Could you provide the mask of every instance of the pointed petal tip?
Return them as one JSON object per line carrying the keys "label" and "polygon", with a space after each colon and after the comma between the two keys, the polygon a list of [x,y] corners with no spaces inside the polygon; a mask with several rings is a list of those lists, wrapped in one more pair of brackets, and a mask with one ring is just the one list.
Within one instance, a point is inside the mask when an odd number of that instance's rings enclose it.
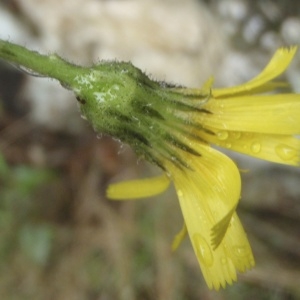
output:
{"label": "pointed petal tip", "polygon": [[235,272],[234,274],[230,274],[232,275],[225,278],[222,278],[222,280],[216,277],[214,278],[210,278],[210,281],[206,281],[208,288],[211,290],[219,291],[221,288],[224,289],[236,282],[237,282],[237,275]]}
{"label": "pointed petal tip", "polygon": [[288,53],[286,52],[293,54],[293,55],[297,52],[298,48],[298,46],[296,45],[290,45],[292,46],[284,47],[280,47],[277,51],[281,52],[282,53]]}
{"label": "pointed petal tip", "polygon": [[289,47],[281,47],[276,51],[267,65],[262,71],[262,72],[255,77],[249,81],[245,83],[240,85],[227,88],[213,89],[212,93],[215,98],[230,97],[240,95],[244,95],[263,92],[264,90],[268,91],[268,90],[276,88],[276,82],[275,85],[271,81],[280,75],[287,69],[296,53],[298,48],[297,46],[291,46]]}

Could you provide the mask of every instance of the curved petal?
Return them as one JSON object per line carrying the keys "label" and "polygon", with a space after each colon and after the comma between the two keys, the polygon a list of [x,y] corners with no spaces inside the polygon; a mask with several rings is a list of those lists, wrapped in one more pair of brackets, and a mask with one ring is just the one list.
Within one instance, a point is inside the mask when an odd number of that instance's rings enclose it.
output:
{"label": "curved petal", "polygon": [[300,94],[277,94],[275,95],[269,95],[241,96],[224,99],[212,99],[205,104],[204,108],[210,111],[210,114],[199,113],[195,115],[195,120],[202,125],[222,130],[237,130],[247,132],[253,132],[269,134],[284,134],[288,135],[300,133]]}
{"label": "curved petal", "polygon": [[278,163],[298,166],[300,162],[300,140],[290,135],[266,134],[248,132],[216,130],[215,135],[201,132],[201,136],[207,141],[218,146],[252,156],[258,158]]}
{"label": "curved petal", "polygon": [[170,179],[164,174],[163,175],[151,178],[142,179],[123,182],[112,184],[110,184],[106,192],[107,197],[112,200],[123,200],[144,198],[154,196],[159,194],[163,192],[168,188],[170,183]]}
{"label": "curved petal", "polygon": [[[264,89],[269,90],[275,86],[268,87],[270,81],[277,77],[285,71],[291,62],[297,50],[296,46],[288,48],[281,48],[276,51],[269,63],[261,73],[257,76],[251,80],[243,84],[229,88],[215,89],[212,92],[213,96],[216,98],[235,96],[247,93],[247,94],[252,93],[255,91],[264,90]],[[262,87],[266,84],[266,88]]]}
{"label": "curved petal", "polygon": [[[254,262],[250,246],[242,227],[234,211],[240,196],[241,185],[239,172],[236,166],[228,157],[205,145],[198,145],[199,151],[202,155],[201,157],[186,157],[195,171],[190,170],[183,172],[170,166],[170,172],[173,178],[178,195],[186,226],[201,269],[209,288],[219,289],[220,286],[225,287],[226,283],[231,284],[236,280],[236,269],[242,271],[253,266]],[[222,221],[231,212],[229,224],[224,224],[224,236],[219,246],[215,248],[211,240],[211,232],[214,226]]]}
{"label": "curved petal", "polygon": [[187,234],[187,229],[185,223],[184,223],[181,230],[177,233],[173,240],[171,248],[173,252],[174,251],[179,247],[179,246]]}

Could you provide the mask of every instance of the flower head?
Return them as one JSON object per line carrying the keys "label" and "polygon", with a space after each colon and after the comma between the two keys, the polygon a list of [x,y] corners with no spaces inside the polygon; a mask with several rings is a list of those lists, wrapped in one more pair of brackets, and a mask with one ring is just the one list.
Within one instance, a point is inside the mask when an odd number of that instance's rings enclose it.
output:
{"label": "flower head", "polygon": [[291,165],[299,165],[300,141],[294,136],[300,134],[300,95],[292,93],[273,94],[279,88],[286,87],[285,83],[272,81],[286,70],[296,52],[296,47],[282,48],[277,51],[267,66],[258,76],[246,83],[235,87],[220,89],[212,89],[213,80],[209,79],[201,89],[191,89],[154,81],[130,63],[105,61],[91,67],[84,67],[72,65],[56,55],[45,56],[14,44],[0,40],[0,56],[10,62],[26,68],[34,73],[55,78],[64,86],[74,91],[83,115],[97,131],[111,135],[131,145],[138,154],[162,169],[164,174],[155,178],[114,184],[110,185],[107,191],[108,199],[136,199],[155,195],[164,192],[172,181],[176,188],[185,223],[182,229],[175,238],[171,248],[176,249],[185,235],[188,233],[202,272],[209,288],[219,289],[236,280],[236,271],[242,272],[254,266],[254,258],[246,235],[235,211],[240,197],[241,187],[240,175],[237,167],[232,160],[210,146],[215,145],[274,162]]}
{"label": "flower head", "polygon": [[[200,90],[165,86],[167,98],[156,94],[159,104],[150,100],[143,105],[152,109],[146,116],[148,129],[142,135],[146,140],[143,146],[148,148],[145,157],[156,163],[165,171],[165,175],[156,178],[110,185],[107,192],[108,197],[114,199],[139,198],[158,194],[168,187],[169,181],[173,181],[178,195],[185,223],[184,227],[173,242],[173,249],[177,248],[187,231],[191,241],[202,272],[209,288],[218,289],[232,283],[237,279],[236,271],[243,272],[253,267],[255,263],[247,237],[235,211],[240,197],[241,184],[239,171],[232,160],[210,146],[212,144],[274,162],[292,165],[299,165],[300,140],[293,136],[300,133],[300,95],[290,93],[282,94],[271,93],[278,88],[285,87],[285,83],[272,81],[286,69],[294,56],[296,47],[279,49],[262,73],[247,83],[232,88],[212,89],[211,78]],[[141,116],[138,122],[143,122],[145,118]]]}

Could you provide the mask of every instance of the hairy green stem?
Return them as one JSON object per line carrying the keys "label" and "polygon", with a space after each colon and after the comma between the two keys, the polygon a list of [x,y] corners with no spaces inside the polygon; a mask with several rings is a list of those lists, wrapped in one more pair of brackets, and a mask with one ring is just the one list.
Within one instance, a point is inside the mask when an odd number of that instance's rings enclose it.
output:
{"label": "hairy green stem", "polygon": [[72,85],[73,80],[76,75],[85,68],[79,66],[73,65],[62,59],[62,58],[55,54],[47,56],[34,51],[29,50],[24,47],[0,39],[0,58],[1,58],[15,65],[24,67],[30,71],[37,74],[53,78],[59,80],[63,85],[68,86]]}

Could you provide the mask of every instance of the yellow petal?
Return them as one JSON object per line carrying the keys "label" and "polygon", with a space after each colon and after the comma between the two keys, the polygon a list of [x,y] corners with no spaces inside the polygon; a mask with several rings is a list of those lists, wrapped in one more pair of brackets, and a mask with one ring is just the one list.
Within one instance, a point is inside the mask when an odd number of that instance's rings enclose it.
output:
{"label": "yellow petal", "polygon": [[194,171],[190,170],[184,172],[170,168],[179,199],[187,229],[202,272],[209,288],[218,289],[232,283],[236,280],[236,269],[242,271],[252,266],[254,262],[250,246],[242,227],[235,213],[230,219],[230,226],[225,224],[225,232],[220,244],[216,249],[212,244],[211,237],[211,231],[215,225],[226,217],[236,205],[239,199],[241,185],[239,172],[235,164],[226,156],[204,145],[198,145],[198,150],[202,157],[187,157]]}
{"label": "yellow petal", "polygon": [[243,272],[254,267],[255,263],[251,248],[246,234],[240,221],[236,213],[234,213],[231,221],[230,226],[224,240],[225,251],[228,251],[228,255],[236,268],[239,272]]}
{"label": "yellow petal", "polygon": [[185,223],[184,223],[182,228],[176,236],[175,236],[171,247],[172,251],[175,251],[179,246],[187,234],[187,229]]}
{"label": "yellow petal", "polygon": [[202,86],[200,89],[190,88],[172,88],[172,90],[179,92],[186,95],[194,95],[195,97],[198,96],[207,98],[206,100],[211,96],[212,92],[212,88],[214,81],[214,77],[210,76],[208,79]]}
{"label": "yellow petal", "polygon": [[245,96],[222,99],[212,99],[203,107],[211,112],[211,114],[197,114],[194,118],[205,127],[216,128],[220,130],[226,130],[263,133],[276,134],[300,134],[300,95],[296,94],[277,94],[275,95],[265,95]]}
{"label": "yellow petal", "polygon": [[163,175],[151,178],[135,180],[124,182],[112,184],[108,187],[106,194],[109,199],[115,200],[136,199],[154,196],[159,194],[163,192],[169,187],[170,181],[168,177],[164,173]]}
{"label": "yellow petal", "polygon": [[221,243],[226,233],[230,223],[233,215],[235,212],[236,207],[233,207],[221,220],[212,227],[211,232],[211,241],[212,249],[214,250],[218,249],[217,248]]}
{"label": "yellow petal", "polygon": [[[267,66],[265,68],[260,74],[251,80],[243,84],[229,88],[215,89],[211,92],[215,98],[235,96],[239,94],[245,94],[245,93],[249,94],[255,90],[257,91],[267,84],[268,86],[268,82],[277,77],[285,71],[291,62],[297,50],[296,46],[288,48],[281,48],[277,50]],[[269,88],[266,89],[269,90]]]}
{"label": "yellow petal", "polygon": [[216,130],[215,135],[204,133],[202,134],[203,138],[207,141],[218,146],[242,153],[258,158],[278,163],[299,166],[300,158],[300,140],[292,136],[287,135],[269,134],[265,134],[248,132]]}

